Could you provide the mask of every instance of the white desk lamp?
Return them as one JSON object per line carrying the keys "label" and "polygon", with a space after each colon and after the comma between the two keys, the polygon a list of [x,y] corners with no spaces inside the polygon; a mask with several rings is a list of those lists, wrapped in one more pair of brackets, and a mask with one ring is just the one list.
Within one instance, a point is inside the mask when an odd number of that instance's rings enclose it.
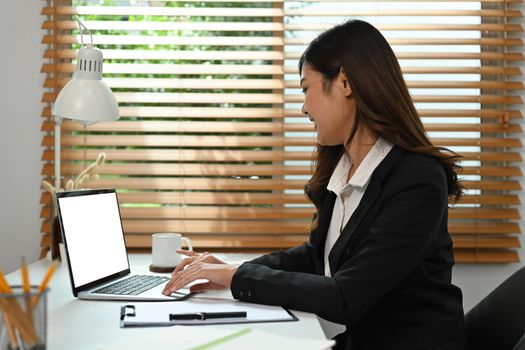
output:
{"label": "white desk lamp", "polygon": [[[85,125],[90,125],[100,121],[113,121],[119,119],[118,104],[111,90],[102,80],[102,74],[103,56],[101,51],[93,47],[93,41],[91,33],[83,24],[79,19],[77,19],[81,36],[81,47],[78,51],[76,68],[71,80],[63,87],[56,99],[52,111],[55,121],[54,145],[55,155],[55,187],[57,191],[61,188],[61,125],[64,118],[76,120]],[[90,35],[91,40],[90,44],[84,45],[83,36],[84,31]]]}

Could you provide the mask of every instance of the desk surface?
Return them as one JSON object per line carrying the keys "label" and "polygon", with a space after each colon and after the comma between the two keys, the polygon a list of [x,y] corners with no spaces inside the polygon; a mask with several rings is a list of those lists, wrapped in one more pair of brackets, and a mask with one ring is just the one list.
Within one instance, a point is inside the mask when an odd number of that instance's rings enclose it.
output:
{"label": "desk surface", "polygon": [[[202,326],[175,326],[167,328],[143,328],[121,329],[119,325],[119,317],[120,307],[125,302],[79,300],[73,297],[71,290],[68,273],[66,266],[63,262],[55,274],[50,285],[50,292],[48,296],[48,348],[53,350],[70,349],[89,349],[108,348],[120,344],[124,341],[131,342],[148,337],[156,337],[156,344],[172,345],[171,348],[182,349],[199,345],[228,333],[245,328],[247,324],[212,325]],[[315,339],[326,339],[316,316],[309,313],[294,311],[295,315],[299,318],[299,322],[285,322],[249,324],[251,328],[272,333],[276,335]],[[149,273],[148,269],[151,259],[150,254],[130,254],[129,257],[132,273]],[[45,259],[30,265],[30,276],[33,283],[41,281],[50,263]],[[223,260],[229,262],[242,262],[252,257],[246,254],[216,254]],[[195,297],[211,297],[232,298],[229,290],[202,293]],[[20,273],[16,271],[6,276],[10,284],[20,284]]]}

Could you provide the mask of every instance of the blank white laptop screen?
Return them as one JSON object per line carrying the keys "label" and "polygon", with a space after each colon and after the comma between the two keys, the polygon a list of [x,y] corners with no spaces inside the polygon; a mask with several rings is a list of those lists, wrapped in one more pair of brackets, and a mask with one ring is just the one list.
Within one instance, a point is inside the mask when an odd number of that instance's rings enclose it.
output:
{"label": "blank white laptop screen", "polygon": [[127,269],[129,266],[116,194],[113,192],[58,198],[63,228],[70,261],[70,265],[75,288]]}

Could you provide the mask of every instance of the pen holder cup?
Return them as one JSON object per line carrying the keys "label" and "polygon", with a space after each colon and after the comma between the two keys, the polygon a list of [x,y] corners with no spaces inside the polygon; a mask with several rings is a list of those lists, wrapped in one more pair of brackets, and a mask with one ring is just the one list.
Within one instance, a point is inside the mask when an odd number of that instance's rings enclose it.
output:
{"label": "pen holder cup", "polygon": [[0,350],[6,350],[7,349],[12,350],[16,349],[23,350],[29,349],[34,350],[42,350],[46,349],[47,322],[47,290],[40,292],[37,286],[31,286],[29,293],[24,293],[22,286],[12,286],[12,293],[8,293],[0,294]]}

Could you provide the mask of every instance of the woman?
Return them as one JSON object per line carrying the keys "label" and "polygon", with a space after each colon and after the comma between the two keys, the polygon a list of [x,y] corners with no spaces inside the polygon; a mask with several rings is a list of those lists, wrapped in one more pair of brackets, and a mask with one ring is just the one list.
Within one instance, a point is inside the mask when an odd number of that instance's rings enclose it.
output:
{"label": "woman", "polygon": [[318,143],[315,155],[315,170],[305,189],[306,196],[315,204],[317,212],[309,242],[297,247],[263,256],[238,266],[225,264],[213,255],[179,251],[189,257],[177,267],[165,289],[168,294],[201,277],[210,281],[191,287],[195,291],[230,288],[234,298],[244,301],[281,306],[314,313],[327,320],[347,325],[347,331],[336,337],[336,348],[359,349],[465,349],[461,290],[451,284],[451,269],[453,264],[452,243],[447,229],[448,199],[457,200],[463,192],[457,177],[457,155],[447,150],[433,146],[427,137],[409,94],[395,55],[383,36],[371,25],[362,21],[352,20],[324,32],[310,44],[300,59],[301,86],[305,95],[303,111],[315,125]]}

